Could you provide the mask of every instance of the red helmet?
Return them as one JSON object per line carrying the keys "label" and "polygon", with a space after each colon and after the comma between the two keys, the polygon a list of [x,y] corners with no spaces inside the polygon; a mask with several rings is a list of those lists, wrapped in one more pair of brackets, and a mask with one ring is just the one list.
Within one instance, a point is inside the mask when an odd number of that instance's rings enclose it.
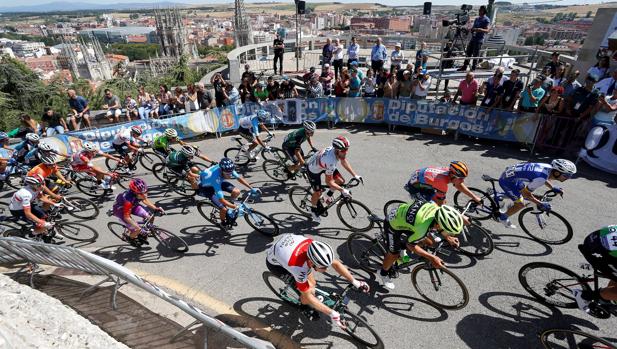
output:
{"label": "red helmet", "polygon": [[136,135],[139,136],[143,134],[141,127],[136,125],[131,127],[131,132]]}
{"label": "red helmet", "polygon": [[332,146],[337,150],[346,150],[350,147],[350,143],[348,139],[347,138],[342,136],[337,136],[332,142]]}
{"label": "red helmet", "polygon": [[147,184],[143,180],[139,178],[134,178],[136,179],[131,180],[129,184],[129,189],[133,192],[137,194],[143,194],[147,193],[148,189],[148,188]]}

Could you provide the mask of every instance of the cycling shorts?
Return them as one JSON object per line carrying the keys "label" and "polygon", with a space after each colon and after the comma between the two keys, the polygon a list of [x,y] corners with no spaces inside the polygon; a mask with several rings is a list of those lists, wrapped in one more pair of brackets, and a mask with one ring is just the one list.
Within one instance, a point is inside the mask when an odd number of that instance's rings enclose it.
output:
{"label": "cycling shorts", "polygon": [[[321,191],[325,189],[325,187],[322,183],[321,179],[321,175],[326,171],[319,172],[321,173],[316,174],[307,169],[306,173],[307,173],[309,184],[310,184],[313,191]],[[338,170],[339,169],[336,169],[333,174],[334,179],[337,180],[341,179],[344,183],[344,179]]]}
{"label": "cycling shorts", "polygon": [[588,262],[599,272],[604,276],[617,283],[617,258],[610,256],[607,251],[602,245],[599,234],[590,234],[585,238],[584,243],[578,246],[580,251]]}
{"label": "cycling shorts", "polygon": [[446,199],[444,194],[429,186],[420,185],[416,183],[411,185],[408,183],[403,187],[410,195],[411,199],[415,200],[420,199],[428,202],[433,200],[433,198],[439,198]]}
{"label": "cycling shorts", "polygon": [[289,159],[295,164],[299,163],[295,153],[296,149],[300,149],[300,152],[304,158],[304,154],[301,148],[302,147],[287,147],[283,146],[282,149]]}
{"label": "cycling shorts", "polygon": [[[200,186],[197,192],[198,195],[209,198],[215,206],[216,206],[220,209],[226,206],[221,202],[219,198],[216,194],[214,187],[210,186],[204,187]],[[227,181],[223,181],[221,184],[222,191],[226,192],[231,194],[235,187],[233,184]]]}
{"label": "cycling shorts", "polygon": [[408,232],[403,230],[399,230],[393,229],[390,225],[388,221],[384,221],[384,236],[386,244],[386,248],[388,252],[395,254],[399,253],[401,251],[406,248],[406,241],[408,236]]}
{"label": "cycling shorts", "polygon": [[239,133],[242,137],[248,141],[253,142],[255,139],[255,137],[252,132],[252,128],[250,129],[245,128],[243,127],[239,127],[238,129]]}
{"label": "cycling shorts", "polygon": [[499,184],[502,189],[509,198],[514,201],[521,200],[522,198],[521,190],[525,187],[524,183],[511,180],[501,177],[499,180]]}
{"label": "cycling shorts", "polygon": [[[36,223],[32,221],[31,221],[27,218],[23,209],[21,210],[10,210],[12,216],[23,221],[32,223],[34,227],[36,227]],[[36,205],[29,206],[33,215],[34,214],[37,218],[42,219],[46,216],[45,212],[40,206]]]}
{"label": "cycling shorts", "polygon": [[[139,217],[145,220],[146,219],[151,215],[149,213],[143,206],[139,205],[135,205],[132,209],[131,214]],[[120,219],[120,220],[124,225],[127,229],[132,230],[132,226],[124,219],[124,216],[123,207],[118,207],[113,210],[113,212],[114,216]]]}
{"label": "cycling shorts", "polygon": [[131,151],[127,143],[123,143],[119,145],[111,143],[114,149],[119,155],[124,156],[130,153]]}

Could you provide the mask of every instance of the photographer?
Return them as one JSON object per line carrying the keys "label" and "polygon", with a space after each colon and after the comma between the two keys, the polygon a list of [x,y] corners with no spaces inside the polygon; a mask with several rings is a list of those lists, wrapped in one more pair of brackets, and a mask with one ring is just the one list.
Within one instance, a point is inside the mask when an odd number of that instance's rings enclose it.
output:
{"label": "photographer", "polygon": [[[466,57],[478,57],[480,54],[481,47],[483,43],[485,34],[489,33],[490,22],[490,18],[486,16],[487,13],[486,6],[480,6],[479,12],[479,16],[474,20],[473,25],[470,31],[472,34],[471,40],[469,42],[466,49]],[[466,71],[469,64],[469,59],[466,59],[464,62],[462,67],[457,70],[459,71]],[[478,63],[478,59],[473,59],[471,70],[474,71]]]}

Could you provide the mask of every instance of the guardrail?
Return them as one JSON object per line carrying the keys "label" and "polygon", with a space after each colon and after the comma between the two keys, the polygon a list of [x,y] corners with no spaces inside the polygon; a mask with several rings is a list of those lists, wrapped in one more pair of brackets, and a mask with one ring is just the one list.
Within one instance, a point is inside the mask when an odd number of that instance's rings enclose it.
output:
{"label": "guardrail", "polygon": [[[210,316],[197,307],[170,294],[124,267],[112,261],[85,251],[70,247],[54,245],[31,241],[19,238],[0,238],[0,263],[9,264],[21,262],[27,262],[35,267],[40,264],[78,270],[94,275],[107,276],[105,280],[91,286],[82,292],[81,296],[85,297],[90,291],[107,282],[111,282],[115,285],[112,294],[112,309],[118,309],[115,301],[118,289],[123,285],[130,283],[176,306],[197,320],[184,328],[170,340],[172,341],[195,325],[201,323],[207,328],[220,332],[249,348],[258,349],[276,349],[271,343],[255,338],[249,337],[227,325],[221,321]],[[34,288],[34,272],[30,272],[30,285]],[[207,349],[207,331],[203,347]],[[5,258],[5,253],[12,257]]]}

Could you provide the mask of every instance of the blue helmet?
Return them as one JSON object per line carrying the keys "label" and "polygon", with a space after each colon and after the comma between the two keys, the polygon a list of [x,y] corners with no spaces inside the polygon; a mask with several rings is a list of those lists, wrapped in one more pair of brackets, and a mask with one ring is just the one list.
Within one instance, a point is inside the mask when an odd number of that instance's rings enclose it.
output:
{"label": "blue helmet", "polygon": [[225,158],[227,157],[224,158],[223,157],[219,163],[220,168],[224,171],[222,172],[231,172],[235,170],[235,165],[233,161],[229,158]]}
{"label": "blue helmet", "polygon": [[260,122],[266,122],[270,115],[270,113],[262,109],[260,110],[258,110],[256,114]]}

